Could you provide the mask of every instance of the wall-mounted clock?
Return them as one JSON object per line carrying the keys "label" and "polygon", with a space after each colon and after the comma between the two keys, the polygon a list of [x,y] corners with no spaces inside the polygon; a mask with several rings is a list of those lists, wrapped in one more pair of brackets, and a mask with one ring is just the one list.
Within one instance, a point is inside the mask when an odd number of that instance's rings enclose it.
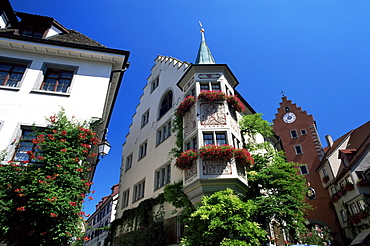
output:
{"label": "wall-mounted clock", "polygon": [[289,123],[293,123],[295,121],[296,117],[296,115],[294,113],[290,112],[291,113],[286,113],[283,117],[284,122]]}

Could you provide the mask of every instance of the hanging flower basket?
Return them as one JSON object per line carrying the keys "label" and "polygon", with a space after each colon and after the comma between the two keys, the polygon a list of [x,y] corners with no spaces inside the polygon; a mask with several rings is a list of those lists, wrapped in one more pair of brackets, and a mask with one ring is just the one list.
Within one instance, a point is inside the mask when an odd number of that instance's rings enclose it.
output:
{"label": "hanging flower basket", "polygon": [[207,160],[219,160],[228,161],[233,157],[234,147],[227,145],[215,146],[217,145],[208,145],[200,148],[199,153],[199,155],[202,159]]}
{"label": "hanging flower basket", "polygon": [[181,170],[187,170],[191,168],[198,157],[198,155],[196,151],[192,149],[188,150],[187,150],[181,153],[179,157],[176,160],[175,166]]}
{"label": "hanging flower basket", "polygon": [[198,99],[202,101],[210,101],[208,102],[217,101],[222,101],[226,100],[226,96],[224,92],[220,91],[215,91],[203,90],[203,92],[202,90],[198,96]]}
{"label": "hanging flower basket", "polygon": [[176,113],[179,117],[183,117],[190,109],[194,104],[195,104],[196,100],[194,96],[187,96],[180,104],[176,111]]}
{"label": "hanging flower basket", "polygon": [[326,184],[329,180],[330,179],[328,175],[324,176],[322,179],[323,183],[325,183]]}
{"label": "hanging flower basket", "polygon": [[370,181],[363,179],[358,179],[357,182],[357,186],[365,187],[370,186]]}
{"label": "hanging flower basket", "polygon": [[254,160],[250,153],[245,149],[235,149],[234,152],[234,156],[236,163],[246,167],[249,168],[249,167],[254,165]]}
{"label": "hanging flower basket", "polygon": [[228,105],[232,107],[237,111],[241,113],[245,112],[245,110],[246,110],[244,105],[243,104],[237,96],[229,96],[228,95],[227,100]]}

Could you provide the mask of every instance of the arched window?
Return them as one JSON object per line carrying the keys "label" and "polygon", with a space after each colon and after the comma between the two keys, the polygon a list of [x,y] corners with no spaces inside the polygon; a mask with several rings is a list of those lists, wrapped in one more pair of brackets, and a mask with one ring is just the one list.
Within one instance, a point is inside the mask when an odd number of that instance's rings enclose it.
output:
{"label": "arched window", "polygon": [[173,95],[172,91],[169,91],[163,98],[160,107],[159,114],[159,118],[160,118],[170,110],[172,106],[173,99]]}

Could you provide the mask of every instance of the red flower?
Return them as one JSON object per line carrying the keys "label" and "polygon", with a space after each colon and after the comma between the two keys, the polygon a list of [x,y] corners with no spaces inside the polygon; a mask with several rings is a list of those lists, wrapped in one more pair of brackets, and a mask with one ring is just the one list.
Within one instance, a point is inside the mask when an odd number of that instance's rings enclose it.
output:
{"label": "red flower", "polygon": [[88,241],[91,239],[86,236],[82,238],[84,239],[82,240]]}
{"label": "red flower", "polygon": [[36,139],[32,139],[32,143],[34,144],[38,144],[39,143]]}
{"label": "red flower", "polygon": [[94,198],[91,196],[88,197],[89,200],[93,200]]}
{"label": "red flower", "polygon": [[77,202],[70,202],[71,207],[72,206],[76,206],[77,204]]}
{"label": "red flower", "polygon": [[65,136],[67,133],[64,129],[60,134],[60,135]]}
{"label": "red flower", "polygon": [[54,213],[50,213],[50,217],[58,217],[58,215]]}
{"label": "red flower", "polygon": [[40,160],[44,160],[44,157],[40,156],[38,156],[39,161]]}
{"label": "red flower", "polygon": [[76,170],[76,171],[81,172],[84,170],[80,168],[79,168],[77,169]]}
{"label": "red flower", "polygon": [[59,151],[63,152],[67,152],[67,150],[66,149],[62,149]]}
{"label": "red flower", "polygon": [[25,207],[23,206],[21,207],[19,207],[15,210],[18,211],[25,211]]}
{"label": "red flower", "polygon": [[60,139],[60,142],[66,142],[66,140],[64,139]]}
{"label": "red flower", "polygon": [[52,131],[54,134],[58,132],[57,130],[52,130]]}
{"label": "red flower", "polygon": [[34,153],[31,151],[27,151],[27,155],[32,155]]}

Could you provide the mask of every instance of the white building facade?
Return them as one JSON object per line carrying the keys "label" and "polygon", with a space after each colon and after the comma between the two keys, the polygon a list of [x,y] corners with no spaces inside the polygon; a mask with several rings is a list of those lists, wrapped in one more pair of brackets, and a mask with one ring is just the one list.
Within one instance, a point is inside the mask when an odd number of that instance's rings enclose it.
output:
{"label": "white building facade", "polygon": [[64,109],[69,117],[73,116],[82,120],[101,121],[100,126],[97,130],[99,134],[103,129],[107,128],[116,98],[127,64],[129,52],[122,50],[111,49],[104,46],[76,31],[67,29],[52,18],[19,12],[15,13],[7,0],[2,0],[0,10],[2,19],[0,29],[0,150],[8,150],[6,160],[13,160],[21,157],[16,154],[18,145],[14,144],[24,137],[25,130],[30,130],[30,126],[44,127],[48,124],[45,119]]}

